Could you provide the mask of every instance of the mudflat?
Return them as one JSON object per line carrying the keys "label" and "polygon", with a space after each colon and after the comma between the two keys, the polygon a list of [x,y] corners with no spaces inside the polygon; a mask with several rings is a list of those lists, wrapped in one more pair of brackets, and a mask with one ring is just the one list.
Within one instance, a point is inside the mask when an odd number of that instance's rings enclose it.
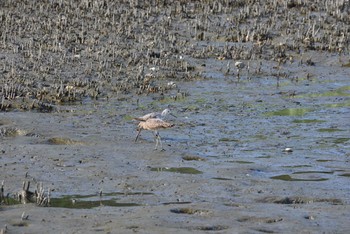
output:
{"label": "mudflat", "polygon": [[[136,1],[115,3],[107,1],[96,2],[84,1],[80,3],[62,1],[33,4],[20,1],[2,1],[0,13],[2,34],[0,56],[3,65],[1,69],[0,156],[0,179],[3,183],[0,211],[0,230],[4,233],[286,233],[345,233],[350,230],[349,143],[350,86],[349,43],[345,36],[349,29],[348,1],[340,1],[336,4],[289,1],[254,1],[176,2],[155,1],[150,3]],[[137,123],[133,118],[168,107],[175,116],[166,116],[166,121],[176,125],[160,132],[164,150],[155,150],[154,137],[150,131],[143,131],[135,143]],[[35,202],[19,203],[16,195],[22,191],[23,182],[30,183],[29,191],[33,192],[41,186],[50,202],[42,207]]]}

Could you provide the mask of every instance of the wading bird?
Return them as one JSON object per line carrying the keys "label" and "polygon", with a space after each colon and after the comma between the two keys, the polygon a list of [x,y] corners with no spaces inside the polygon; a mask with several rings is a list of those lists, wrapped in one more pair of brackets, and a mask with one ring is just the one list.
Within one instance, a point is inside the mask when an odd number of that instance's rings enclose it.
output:
{"label": "wading bird", "polygon": [[161,138],[158,131],[161,129],[165,129],[170,128],[174,126],[175,125],[167,122],[166,122],[159,118],[149,118],[148,120],[142,121],[138,124],[138,133],[136,137],[135,142],[136,142],[142,130],[149,130],[154,132],[154,136],[156,144],[155,147],[156,150],[158,146],[160,143],[160,145],[163,151],[162,145]]}

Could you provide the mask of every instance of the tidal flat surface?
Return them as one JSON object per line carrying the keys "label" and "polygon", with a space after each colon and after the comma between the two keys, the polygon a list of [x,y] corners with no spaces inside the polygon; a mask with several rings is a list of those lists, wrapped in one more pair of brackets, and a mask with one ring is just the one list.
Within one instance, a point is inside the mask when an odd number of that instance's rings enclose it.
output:
{"label": "tidal flat surface", "polygon": [[[207,61],[211,75],[200,81],[179,83],[191,95],[178,101],[157,102],[146,96],[137,104],[134,98],[123,101],[114,100],[90,101],[84,104],[59,107],[66,111],[50,113],[20,112],[1,113],[2,128],[17,129],[19,134],[1,137],[1,176],[5,183],[5,192],[19,192],[23,180],[42,182],[46,188],[50,188],[53,199],[51,207],[39,207],[30,204],[1,207],[2,225],[7,225],[8,230],[24,230],[35,231],[48,230],[62,232],[73,230],[106,231],[119,230],[127,232],[131,229],[148,232],[208,230],[234,231],[257,230],[269,230],[276,232],[304,230],[308,232],[345,230],[349,228],[347,220],[349,213],[349,99],[346,95],[326,96],[320,94],[348,86],[349,69],[333,66],[334,74],[321,79],[305,80],[298,83],[286,82],[282,87],[276,87],[276,78],[270,77],[237,80],[212,72],[214,67],[220,66],[218,61]],[[125,116],[139,116],[150,110],[160,110],[169,104],[177,118],[169,116],[168,120],[175,123],[176,127],[161,132],[165,151],[154,150],[153,134],[146,131],[141,133],[140,140],[135,143],[136,123]],[[25,226],[17,227],[22,211],[30,215]],[[327,67],[321,64],[316,69],[321,74],[326,73]],[[186,212],[172,212],[173,209],[190,209]],[[285,95],[291,91],[296,91],[296,96]],[[85,224],[79,228],[75,225],[77,221]],[[300,74],[298,65],[295,69],[296,76]],[[93,221],[91,225],[86,225],[86,220]],[[293,152],[283,152],[288,147]],[[153,106],[149,109],[139,106]]]}
{"label": "tidal flat surface", "polygon": [[[0,230],[10,233],[223,233],[344,233],[350,230],[348,219],[350,215],[349,157],[350,127],[350,84],[349,51],[340,52],[300,46],[302,52],[286,47],[286,53],[294,58],[283,62],[258,56],[254,59],[223,57],[214,51],[224,51],[227,46],[237,46],[244,42],[214,40],[206,34],[192,38],[189,33],[183,36],[194,45],[185,50],[183,60],[190,65],[172,76],[168,72],[174,67],[158,64],[159,69],[153,77],[158,86],[147,86],[150,90],[143,92],[138,80],[128,80],[136,86],[117,86],[113,89],[106,88],[107,78],[101,78],[101,84],[97,90],[90,84],[100,81],[97,77],[85,86],[77,82],[70,83],[69,78],[62,79],[56,88],[64,87],[57,97],[63,99],[57,102],[49,95],[29,106],[34,96],[21,96],[22,88],[16,88],[18,97],[4,99],[0,115],[0,181],[4,181],[4,193],[11,197],[22,189],[22,181],[31,181],[32,192],[38,182],[50,190],[51,204],[46,208],[31,203],[15,204],[6,197],[0,207]],[[167,116],[166,120],[175,124],[175,127],[160,132],[165,150],[154,150],[153,134],[145,130],[135,143],[137,121],[131,119],[153,111],[160,111],[168,107],[176,117]],[[118,77],[131,75],[133,65],[118,67]],[[265,51],[265,55],[274,53],[274,41]],[[246,67],[236,70],[235,61],[242,61]],[[199,53],[204,51],[208,56],[189,54],[190,48]],[[43,79],[33,79],[32,87],[37,88]],[[305,6],[288,6],[289,10],[303,10]],[[184,22],[179,19],[177,30],[184,30]],[[76,88],[76,100],[68,91]],[[86,88],[88,95],[78,92],[79,88]],[[141,14],[146,7],[134,6]],[[1,53],[7,58],[9,52],[5,49]],[[45,79],[54,79],[49,71]],[[212,46],[213,50],[199,49]],[[66,73],[74,74],[72,67]],[[181,75],[187,74],[187,79],[181,79]],[[198,27],[198,30],[215,32]],[[100,40],[99,49],[105,45]],[[281,37],[275,37],[279,45]],[[240,6],[231,7],[239,11]],[[112,81],[119,80],[112,75]],[[11,72],[3,72],[4,77]]]}

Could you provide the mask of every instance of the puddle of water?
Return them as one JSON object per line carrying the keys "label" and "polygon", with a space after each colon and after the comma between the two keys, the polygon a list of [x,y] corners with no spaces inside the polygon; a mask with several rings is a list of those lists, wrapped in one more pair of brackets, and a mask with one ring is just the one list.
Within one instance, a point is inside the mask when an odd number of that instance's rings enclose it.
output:
{"label": "puddle of water", "polygon": [[315,161],[320,162],[331,162],[336,160],[326,159],[320,159]]}
{"label": "puddle of water", "polygon": [[202,174],[203,172],[191,167],[159,167],[158,167],[151,168],[151,171],[164,172],[171,172],[185,174]]}
{"label": "puddle of water", "polygon": [[323,120],[311,119],[300,119],[298,120],[294,120],[291,122],[296,123],[318,123],[327,122]]}
{"label": "puddle of water", "polygon": [[50,201],[50,207],[63,208],[84,209],[89,209],[101,206],[125,207],[135,206],[139,206],[142,204],[132,203],[120,203],[116,202],[116,199],[109,199],[104,200],[102,199],[97,201],[93,201],[77,200],[70,197],[64,197],[62,198],[52,198]]}
{"label": "puddle of water", "polygon": [[284,109],[276,111],[266,112],[265,115],[269,117],[276,116],[302,116],[311,111],[311,109],[309,108],[286,108],[288,109]]}
{"label": "puddle of water", "polygon": [[316,173],[331,174],[335,173],[332,171],[301,171],[299,172],[295,172],[292,174],[303,174]]}
{"label": "puddle of water", "polygon": [[264,156],[260,156],[256,158],[263,158],[261,159],[267,158],[265,159],[272,158],[272,156],[271,155],[268,155]]}
{"label": "puddle of water", "polygon": [[219,141],[222,142],[239,142],[239,140],[231,138],[220,138]]}
{"label": "puddle of water", "polygon": [[231,163],[246,164],[251,164],[255,162],[247,161],[239,160],[236,160],[232,161],[227,161]]}
{"label": "puddle of water", "polygon": [[300,168],[309,167],[313,167],[310,165],[294,165],[292,166],[282,166],[285,168]]}
{"label": "puddle of water", "polygon": [[272,179],[278,180],[289,181],[316,181],[314,182],[321,181],[329,180],[326,178],[310,179],[301,179],[293,178],[289,175],[286,174],[282,175],[270,177]]}
{"label": "puddle of water", "polygon": [[211,179],[220,180],[227,180],[225,181],[229,180],[233,180],[234,179],[220,177],[214,177]]}
{"label": "puddle of water", "polygon": [[[120,192],[116,192],[112,193],[106,193],[101,196],[95,195],[73,195],[65,196],[58,198],[51,198],[50,201],[49,207],[63,208],[80,209],[89,209],[101,206],[126,207],[135,206],[140,206],[143,204],[133,203],[120,203],[116,202],[117,198],[116,195],[153,195],[153,193],[143,192],[124,193]],[[21,204],[20,202],[13,198],[6,198],[3,204],[10,205],[14,205]]]}
{"label": "puddle of water", "polygon": [[131,203],[120,203],[116,202],[117,198],[116,196],[121,195],[127,196],[132,195],[153,195],[153,193],[143,192],[133,192],[129,193],[115,192],[110,193],[105,193],[101,196],[95,195],[74,195],[64,196],[60,198],[50,198],[50,207],[64,208],[85,209],[90,209],[95,207],[104,206],[122,207],[139,206],[143,204]]}
{"label": "puddle of water", "polygon": [[[129,196],[134,195],[138,196],[137,195],[143,196],[141,195],[154,195],[154,193],[146,192],[126,192],[128,193],[122,192],[112,192],[110,193],[103,193],[102,197],[112,196],[125,195]],[[95,195],[86,195],[88,196],[84,196],[86,197],[97,196]]]}

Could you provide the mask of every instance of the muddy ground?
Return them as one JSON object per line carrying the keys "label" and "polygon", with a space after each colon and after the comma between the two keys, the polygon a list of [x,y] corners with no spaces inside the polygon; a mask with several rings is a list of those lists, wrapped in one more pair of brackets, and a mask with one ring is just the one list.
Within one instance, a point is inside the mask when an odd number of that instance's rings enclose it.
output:
{"label": "muddy ground", "polygon": [[[127,55],[115,51],[113,61],[119,63],[124,55],[132,57],[127,65],[109,66],[111,56],[99,64],[97,56],[92,59],[81,49],[81,61],[67,61],[54,49],[27,60],[6,47],[15,41],[2,39],[3,80],[2,85],[3,98],[0,116],[0,180],[4,182],[4,197],[0,209],[0,230],[5,233],[253,233],[345,233],[350,230],[349,143],[350,88],[349,83],[350,74],[348,46],[324,49],[322,39],[311,45],[301,40],[300,47],[287,40],[281,42],[284,36],[274,34],[260,40],[267,45],[260,54],[251,47],[255,43],[261,43],[257,37],[244,41],[236,38],[226,41],[222,38],[213,41],[215,31],[210,27],[197,27],[207,33],[192,36],[184,27],[197,9],[190,4],[185,18],[180,17],[177,30],[185,30],[183,50],[169,50],[168,63],[154,62],[141,68],[136,58],[142,61],[143,56],[134,51]],[[167,121],[174,123],[175,127],[160,132],[164,150],[155,150],[152,132],[142,131],[139,141],[135,143],[137,121],[131,119],[153,111],[159,111],[168,107],[176,117],[166,116]],[[33,192],[39,182],[50,194],[50,204],[44,208],[33,203],[14,204],[13,196],[22,190],[22,181],[29,181]],[[56,55],[61,63],[55,71],[28,69],[44,57]],[[247,11],[240,5],[220,9],[214,3],[211,14],[226,18],[230,9]],[[317,16],[316,8],[296,4],[278,8],[301,13],[310,11]],[[100,38],[92,50],[115,44]],[[178,12],[166,4],[159,7],[172,17]],[[21,70],[11,71],[11,61],[24,62]],[[130,6],[124,9],[138,9],[142,17],[148,6]],[[236,54],[243,48],[249,48],[253,56]],[[91,7],[96,14],[96,9],[86,1],[80,10]],[[246,65],[239,69],[234,66],[238,60]],[[128,39],[133,40],[131,32],[120,32],[128,35]],[[4,4],[2,9],[13,10],[11,6]],[[55,10],[66,7],[57,3]],[[20,85],[11,83],[17,77]],[[148,13],[153,17],[157,10]],[[320,32],[327,32],[326,25]],[[244,25],[251,23],[241,19]],[[154,54],[151,58],[156,60],[158,55]],[[22,81],[27,74],[28,82]],[[87,45],[80,41],[81,48]],[[347,20],[338,18],[341,23]]]}

